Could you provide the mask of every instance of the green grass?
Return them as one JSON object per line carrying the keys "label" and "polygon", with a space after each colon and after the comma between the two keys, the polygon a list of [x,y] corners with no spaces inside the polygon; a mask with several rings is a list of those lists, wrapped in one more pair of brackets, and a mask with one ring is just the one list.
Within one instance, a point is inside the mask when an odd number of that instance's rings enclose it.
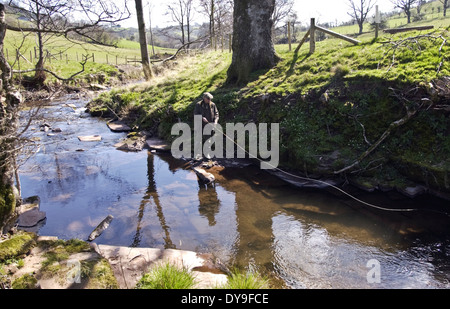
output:
{"label": "green grass", "polygon": [[[118,42],[117,47],[121,49],[133,50],[134,52],[138,51],[139,52],[137,55],[139,58],[140,54],[140,44],[139,42],[122,39]],[[155,53],[158,54],[162,54],[167,53],[172,54],[174,53],[174,49],[166,48],[155,46]],[[150,45],[148,46],[149,52],[153,53],[152,52],[152,46]]]}
{"label": "green grass", "polygon": [[[420,21],[415,21],[408,25],[406,16],[402,11],[398,14],[392,16],[387,19],[387,24],[389,28],[396,28],[414,26],[427,26],[432,25],[436,28],[447,28],[450,24],[450,19],[449,14],[450,10],[447,10],[447,17],[443,16],[442,4],[438,1],[426,3],[422,9],[421,13],[424,14],[424,19]],[[357,24],[353,25],[341,26],[331,29],[334,31],[343,34],[347,35],[352,34],[356,34],[359,32],[359,28]],[[373,36],[373,32],[370,27],[369,22],[365,22],[363,30],[364,34],[361,36]],[[411,19],[413,20],[414,16],[417,14],[417,10],[413,8],[412,13],[413,15]],[[438,7],[441,7],[441,11],[438,13]],[[369,34],[365,33],[367,32],[372,32]]]}
{"label": "green grass", "polygon": [[30,274],[26,274],[16,279],[12,284],[12,288],[15,289],[23,290],[24,289],[36,289],[36,286],[38,282],[36,278]]}
{"label": "green grass", "polygon": [[[136,285],[136,289],[194,289],[196,285],[195,275],[190,271],[185,268],[168,263],[158,265],[153,268],[140,279]],[[243,272],[236,270],[228,277],[228,280],[226,284],[222,286],[217,286],[218,289],[265,289],[269,288],[269,280],[257,273],[249,271]]]}
{"label": "green grass", "polygon": [[262,276],[257,272],[249,271],[243,272],[235,270],[228,278],[228,283],[225,285],[218,288],[224,289],[241,290],[264,289],[269,289],[269,280]]}
{"label": "green grass", "polygon": [[30,233],[20,232],[13,236],[9,239],[0,243],[0,264],[5,262],[6,260],[11,259],[17,258],[27,253],[35,244],[35,235]]}
{"label": "green grass", "polygon": [[[132,119],[132,126],[142,129],[150,129],[170,133],[171,123],[178,117],[184,121],[189,121],[195,102],[199,100],[204,92],[214,92],[219,101],[226,98],[230,99],[230,94],[228,90],[222,90],[228,66],[231,62],[231,53],[211,52],[204,54],[185,58],[172,70],[156,78],[151,82],[113,90],[109,93],[104,94],[90,104],[91,110],[97,113],[107,113],[109,108],[114,108],[118,114],[127,113],[137,115],[137,119]],[[228,100],[228,104],[233,103]]]}
{"label": "green grass", "polygon": [[137,284],[136,288],[139,289],[193,289],[196,283],[195,281],[195,277],[190,271],[185,268],[181,268],[176,266],[169,263],[165,263],[157,266],[152,269],[141,278]]}
{"label": "green grass", "polygon": [[[404,91],[417,87],[421,95],[426,96],[429,82],[450,76],[447,44],[439,51],[443,39],[425,38],[409,41],[396,49],[394,63],[390,40],[397,41],[427,33],[436,36],[449,37],[449,28],[436,31],[403,33],[392,36],[383,36],[376,40],[371,37],[362,38],[362,43],[356,46],[337,39],[329,39],[318,43],[314,54],[310,56],[308,43],[296,54],[285,45],[275,46],[281,60],[273,69],[254,73],[249,84],[240,87],[225,84],[227,70],[231,62],[230,53],[211,52],[178,60],[178,66],[149,83],[117,89],[104,94],[91,104],[92,108],[108,113],[108,108],[113,108],[118,115],[132,115],[129,120],[134,127],[151,131],[169,140],[173,138],[170,133],[172,125],[180,120],[191,124],[194,105],[205,91],[212,93],[221,113],[221,123],[236,122],[280,123],[282,131],[281,138],[281,166],[299,169],[308,174],[330,175],[353,162],[369,147],[362,130],[363,125],[368,142],[375,143],[391,123],[405,116],[404,104],[394,96],[391,88]],[[431,166],[438,165],[445,172],[448,167],[449,126],[441,120],[441,114],[429,110],[406,126],[398,130],[369,158],[362,165],[362,170],[371,170],[365,175],[379,179],[391,179],[389,169],[395,169],[401,165],[393,162],[399,158],[404,162],[433,162],[421,167],[431,172]],[[326,91],[328,98],[326,102],[320,99]],[[381,168],[371,168],[374,160]],[[436,68],[443,62],[439,73]],[[331,156],[337,149],[339,154]]]}
{"label": "green grass", "polygon": [[[134,64],[141,59],[139,43],[125,40],[121,40],[116,47],[101,46],[74,41],[70,41],[62,37],[46,36],[44,40],[45,54],[52,55],[46,60],[45,67],[63,78],[67,78],[78,72],[82,69],[81,63],[85,57],[89,57],[85,68],[85,72],[76,78],[82,79],[94,74],[106,74],[106,76],[115,76],[119,74],[116,65]],[[36,34],[28,33],[23,34],[18,32],[8,31],[5,40],[4,53],[14,70],[24,70],[33,69],[37,62],[36,57],[38,54],[36,43]],[[174,53],[174,50],[170,49],[156,47],[156,54]],[[17,62],[16,53],[18,49],[23,56]],[[34,73],[26,73],[25,76],[33,76]],[[53,76],[49,75],[49,80],[56,80]]]}

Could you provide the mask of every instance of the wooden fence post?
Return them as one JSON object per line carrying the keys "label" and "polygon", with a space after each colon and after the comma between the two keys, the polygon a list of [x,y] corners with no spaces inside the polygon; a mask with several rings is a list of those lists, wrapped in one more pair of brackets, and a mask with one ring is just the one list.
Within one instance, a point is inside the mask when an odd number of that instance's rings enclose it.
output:
{"label": "wooden fence post", "polygon": [[288,22],[287,26],[288,28],[288,37],[289,51],[293,50],[292,49],[291,31],[291,22]]}
{"label": "wooden fence post", "polygon": [[316,29],[315,22],[315,18],[311,18],[310,38],[310,54],[313,54],[315,51],[316,46],[315,33]]}
{"label": "wooden fence post", "polygon": [[95,54],[93,52],[92,57],[94,64],[95,62]]}
{"label": "wooden fence post", "polygon": [[298,45],[295,51],[295,53],[298,53],[303,44],[305,43],[310,34],[310,29],[308,29],[307,33],[305,35]]}
{"label": "wooden fence post", "polygon": [[376,5],[376,9],[375,22],[376,26],[375,31],[375,38],[377,39],[379,36],[379,28],[381,21],[379,9],[379,7],[380,6]]}

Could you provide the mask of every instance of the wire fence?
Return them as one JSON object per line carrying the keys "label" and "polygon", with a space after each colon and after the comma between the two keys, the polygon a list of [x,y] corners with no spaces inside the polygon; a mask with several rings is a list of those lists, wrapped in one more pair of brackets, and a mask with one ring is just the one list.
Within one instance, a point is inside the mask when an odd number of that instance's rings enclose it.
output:
{"label": "wire fence", "polygon": [[[122,51],[122,53],[111,53],[107,51],[88,52],[84,53],[71,50],[52,50],[44,49],[43,54],[44,62],[48,64],[57,63],[61,64],[80,63],[86,63],[90,62],[95,63],[113,65],[139,65],[142,61],[138,50],[134,51]],[[5,48],[5,55],[7,60],[14,69],[34,65],[38,62],[40,53],[38,47],[24,49],[15,49]],[[229,37],[224,37],[213,39],[206,49],[224,52],[232,52],[232,37],[230,34]],[[151,54],[152,62],[158,62],[162,57],[167,56],[167,52]],[[186,52],[192,55],[204,52],[204,48],[200,49],[186,49]],[[129,55],[123,53],[129,52]]]}

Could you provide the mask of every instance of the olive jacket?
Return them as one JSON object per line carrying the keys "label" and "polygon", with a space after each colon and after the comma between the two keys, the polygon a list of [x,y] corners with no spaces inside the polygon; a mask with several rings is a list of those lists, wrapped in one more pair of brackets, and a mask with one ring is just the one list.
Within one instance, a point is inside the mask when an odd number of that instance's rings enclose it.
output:
{"label": "olive jacket", "polygon": [[194,112],[194,115],[200,115],[208,120],[209,123],[214,123],[218,121],[219,119],[219,112],[217,108],[215,103],[211,102],[212,103],[208,104],[202,100],[196,104]]}

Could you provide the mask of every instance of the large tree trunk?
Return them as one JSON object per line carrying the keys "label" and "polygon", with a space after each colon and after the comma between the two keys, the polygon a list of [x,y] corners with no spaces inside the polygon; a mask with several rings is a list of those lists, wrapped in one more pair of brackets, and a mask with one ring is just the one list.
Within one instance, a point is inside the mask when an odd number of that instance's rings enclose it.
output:
{"label": "large tree trunk", "polygon": [[0,3],[0,68],[2,72],[1,79],[1,85],[0,89],[1,93],[0,112],[0,234],[6,222],[15,211],[16,203],[20,198],[17,190],[14,185],[14,179],[16,164],[15,165],[18,149],[18,141],[16,137],[19,124],[19,108],[22,101],[20,93],[15,90],[11,83],[12,74],[12,70],[5,57],[3,50],[4,46],[3,42],[6,34],[5,13],[4,5]]}
{"label": "large tree trunk", "polygon": [[149,81],[153,76],[150,64],[150,60],[148,51],[148,47],[146,33],[146,32],[143,9],[142,0],[135,0],[137,15],[139,31],[140,44],[143,69],[146,80]]}
{"label": "large tree trunk", "polygon": [[275,52],[272,37],[272,27],[273,23],[272,16],[275,6],[275,0],[235,0],[234,18],[233,57],[232,63],[228,71],[228,77],[227,82],[241,84],[248,82],[251,73],[262,69],[269,69],[276,65],[279,59]]}

